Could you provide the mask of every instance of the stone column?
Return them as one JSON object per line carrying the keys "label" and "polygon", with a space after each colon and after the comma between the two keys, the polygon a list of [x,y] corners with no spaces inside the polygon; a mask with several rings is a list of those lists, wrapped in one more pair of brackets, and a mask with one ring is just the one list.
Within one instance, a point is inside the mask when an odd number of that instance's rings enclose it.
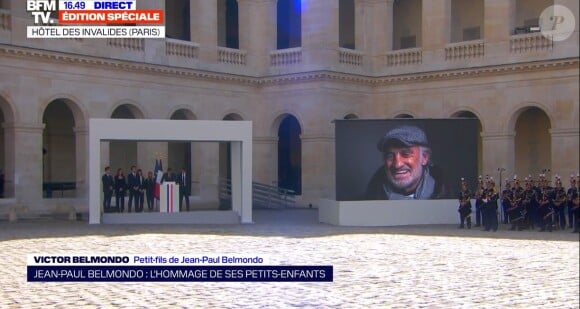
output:
{"label": "stone column", "polygon": [[276,50],[277,14],[276,0],[238,0],[239,22],[239,35],[240,49],[247,51],[247,65],[252,68],[259,74],[263,74],[267,72],[270,61],[269,57],[270,51]]}
{"label": "stone column", "polygon": [[327,0],[303,1],[302,8],[302,38],[303,60],[309,70],[325,69],[338,62],[339,26],[339,0]]}
{"label": "stone column", "polygon": [[15,163],[15,132],[12,128],[14,127],[14,123],[3,123],[4,135],[4,166],[3,166],[5,178],[4,189],[4,198],[10,198],[14,197],[14,193]]}
{"label": "stone column", "polygon": [[393,6],[394,0],[355,0],[355,44],[357,49],[364,51],[366,58],[364,62],[367,70],[380,69],[381,66],[385,64],[384,60],[384,56],[387,52],[392,50],[393,31]]}
{"label": "stone column", "polygon": [[217,62],[217,0],[207,1],[209,0],[191,0],[190,7],[190,30],[192,42],[199,43],[199,59],[204,62]]}
{"label": "stone column", "polygon": [[[100,142],[100,163],[99,167],[103,167],[111,165],[110,164],[110,143],[108,142]],[[116,173],[116,168],[115,170],[112,166],[112,171]]]}
{"label": "stone column", "polygon": [[300,203],[307,207],[309,203],[317,207],[320,198],[335,198],[335,167],[334,144],[334,137],[327,134],[321,134],[317,135],[301,135],[302,147],[302,198]]}
{"label": "stone column", "polygon": [[254,181],[269,185],[272,185],[272,181],[277,181],[277,155],[278,137],[272,136],[262,136],[258,137],[254,137],[253,140],[254,147],[253,148],[253,175]]}
{"label": "stone column", "polygon": [[[74,127],[73,130],[75,134],[76,170],[75,183],[76,181],[76,198],[86,198],[88,201],[88,169],[89,165],[88,154],[87,152],[88,148],[88,127]],[[112,171],[113,174],[116,171]]]}
{"label": "stone column", "polygon": [[502,60],[509,55],[510,45],[510,37],[513,30],[516,10],[516,0],[484,0],[484,23],[482,36],[485,42],[485,58],[499,58]]}
{"label": "stone column", "polygon": [[482,174],[492,176],[497,179],[499,176],[498,168],[505,168],[504,176],[515,174],[515,132],[501,132],[487,131],[482,133],[483,161]]}
{"label": "stone column", "polygon": [[571,173],[576,174],[580,169],[579,165],[580,159],[578,151],[578,142],[580,138],[578,126],[575,128],[559,128],[550,130],[551,138],[551,158],[552,160],[551,165],[552,175],[560,175],[565,182]]}
{"label": "stone column", "polygon": [[422,40],[421,45],[423,53],[423,63],[436,63],[445,58],[445,47],[450,41],[451,13],[451,0],[422,0]]}
{"label": "stone column", "polygon": [[7,139],[6,144],[14,144],[14,161],[14,195],[17,203],[26,205],[30,207],[31,211],[41,211],[40,207],[43,194],[43,175],[43,162],[42,145],[44,125],[40,124],[29,124],[21,123],[5,129]]}
{"label": "stone column", "polygon": [[190,143],[191,147],[191,168],[190,173],[191,177],[191,182],[190,186],[192,191],[190,192],[191,196],[200,196],[200,187],[201,167],[203,166],[203,162],[201,162],[201,155],[200,144],[197,142]]}

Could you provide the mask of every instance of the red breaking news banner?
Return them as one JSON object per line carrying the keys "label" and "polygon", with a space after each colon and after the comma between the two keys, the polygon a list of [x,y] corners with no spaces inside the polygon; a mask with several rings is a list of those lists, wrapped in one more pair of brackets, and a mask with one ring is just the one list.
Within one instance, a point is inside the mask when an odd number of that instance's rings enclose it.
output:
{"label": "red breaking news banner", "polygon": [[62,24],[88,25],[95,24],[124,24],[128,23],[137,24],[146,24],[150,25],[154,24],[158,24],[162,25],[164,22],[164,15],[163,10],[81,10],[61,10],[59,13],[59,23]]}

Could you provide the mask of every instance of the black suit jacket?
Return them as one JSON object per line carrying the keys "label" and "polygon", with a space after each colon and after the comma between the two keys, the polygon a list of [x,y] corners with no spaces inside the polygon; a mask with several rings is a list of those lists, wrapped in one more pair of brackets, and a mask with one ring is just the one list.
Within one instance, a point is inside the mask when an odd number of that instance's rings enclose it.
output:
{"label": "black suit jacket", "polygon": [[188,177],[186,173],[185,176],[185,180],[182,173],[181,173],[175,178],[177,178],[176,180],[180,187],[179,188],[182,193],[188,195],[189,193]]}
{"label": "black suit jacket", "polygon": [[[140,184],[138,180],[138,176],[136,172],[134,176],[131,172],[127,176],[127,181],[129,189],[132,192],[137,192],[138,189],[139,191]],[[137,189],[134,188],[137,187]]]}
{"label": "black suit jacket", "polygon": [[102,178],[103,192],[106,193],[112,193],[114,185],[114,180],[112,175],[103,174]]}
{"label": "black suit jacket", "polygon": [[162,182],[176,182],[175,174],[173,173],[166,173],[163,175]]}

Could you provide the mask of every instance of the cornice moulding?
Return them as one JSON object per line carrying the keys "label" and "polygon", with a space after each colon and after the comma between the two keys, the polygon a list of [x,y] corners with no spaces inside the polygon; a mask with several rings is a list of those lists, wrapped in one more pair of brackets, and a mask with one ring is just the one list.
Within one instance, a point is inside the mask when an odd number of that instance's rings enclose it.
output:
{"label": "cornice moulding", "polygon": [[32,58],[57,62],[109,68],[138,73],[144,72],[170,76],[183,76],[197,80],[218,81],[260,87],[300,83],[307,81],[337,81],[370,86],[384,86],[402,84],[419,81],[440,81],[471,77],[483,77],[519,73],[570,68],[577,69],[579,65],[579,58],[569,58],[531,62],[497,65],[492,66],[413,73],[408,74],[375,76],[354,74],[332,71],[314,71],[277,75],[269,75],[258,77],[231,74],[219,72],[215,72],[153,64],[64,53],[0,44],[0,55],[9,57]]}

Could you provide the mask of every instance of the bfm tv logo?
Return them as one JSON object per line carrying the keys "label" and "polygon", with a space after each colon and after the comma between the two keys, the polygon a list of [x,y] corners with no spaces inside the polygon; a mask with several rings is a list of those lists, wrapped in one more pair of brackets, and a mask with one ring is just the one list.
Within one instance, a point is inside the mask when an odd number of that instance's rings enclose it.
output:
{"label": "bfm tv logo", "polygon": [[57,11],[57,4],[56,0],[27,0],[27,4],[26,8],[27,12],[30,12],[34,18],[34,24],[38,25],[39,24],[49,24],[54,23],[54,20],[51,20],[51,13]]}
{"label": "bfm tv logo", "polygon": [[554,5],[544,9],[539,18],[539,24],[541,32],[543,36],[554,41],[563,41],[570,37],[574,31],[575,27],[575,17],[571,10],[564,6],[560,5]]}

